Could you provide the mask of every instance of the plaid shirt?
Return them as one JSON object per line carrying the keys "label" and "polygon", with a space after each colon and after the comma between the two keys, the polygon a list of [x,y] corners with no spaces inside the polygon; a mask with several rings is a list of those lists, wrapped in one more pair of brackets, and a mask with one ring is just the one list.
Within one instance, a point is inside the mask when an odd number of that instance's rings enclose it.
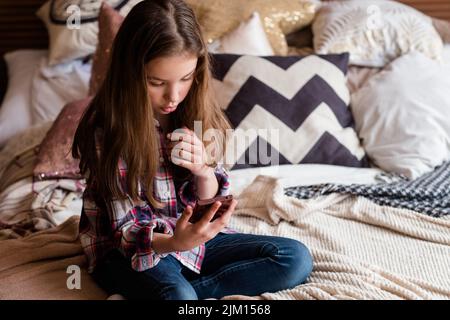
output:
{"label": "plaid shirt", "polygon": [[[153,194],[155,199],[166,205],[161,209],[155,209],[144,195],[142,185],[138,183],[139,199],[140,203],[133,202],[127,193],[127,199],[112,200],[110,204],[111,210],[107,210],[106,202],[96,194],[95,187],[88,185],[83,194],[83,206],[80,219],[79,231],[81,243],[89,262],[88,273],[92,272],[97,264],[111,249],[116,248],[126,257],[131,258],[131,267],[137,271],[143,271],[153,267],[164,257],[171,254],[184,265],[196,273],[200,273],[201,266],[205,253],[205,245],[203,244],[188,251],[159,254],[154,251],[151,246],[154,232],[173,234],[177,221],[186,205],[193,205],[196,199],[195,185],[192,180],[192,176],[185,181],[174,181],[165,146],[165,138],[159,125],[156,121],[156,126],[160,136],[159,143],[160,164],[154,179],[154,189]],[[227,172],[219,165],[214,171],[219,184],[219,189],[217,195],[228,195],[229,184]],[[118,167],[120,174],[120,187],[126,192],[126,182],[127,168],[125,163],[120,159]],[[227,233],[235,233],[232,229],[226,228],[221,231]]]}

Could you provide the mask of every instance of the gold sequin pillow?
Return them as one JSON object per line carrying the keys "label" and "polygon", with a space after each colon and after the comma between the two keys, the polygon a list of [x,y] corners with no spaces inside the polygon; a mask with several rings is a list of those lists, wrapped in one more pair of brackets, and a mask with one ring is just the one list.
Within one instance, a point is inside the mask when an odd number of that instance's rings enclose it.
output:
{"label": "gold sequin pillow", "polygon": [[186,0],[187,4],[193,9],[202,28],[203,33],[208,43],[210,43],[219,38],[226,33],[234,29],[243,21],[249,18],[255,10],[259,13],[270,43],[276,55],[286,55],[288,51],[285,35],[310,24],[319,5],[317,1],[311,0],[253,0],[249,1],[235,0]]}

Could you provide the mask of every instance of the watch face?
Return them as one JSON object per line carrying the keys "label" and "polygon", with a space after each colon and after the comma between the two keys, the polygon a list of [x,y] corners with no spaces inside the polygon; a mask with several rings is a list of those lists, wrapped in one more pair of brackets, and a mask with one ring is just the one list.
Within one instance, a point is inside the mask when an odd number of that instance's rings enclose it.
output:
{"label": "watch face", "polygon": [[[75,5],[79,11],[80,17],[80,23],[84,23],[96,21],[98,16],[100,7],[102,2],[101,0],[51,0],[50,13],[50,18],[53,23],[58,24],[66,24],[67,19],[74,14],[74,10],[67,10],[69,6]],[[116,10],[118,10],[126,4],[129,0],[103,0]]]}

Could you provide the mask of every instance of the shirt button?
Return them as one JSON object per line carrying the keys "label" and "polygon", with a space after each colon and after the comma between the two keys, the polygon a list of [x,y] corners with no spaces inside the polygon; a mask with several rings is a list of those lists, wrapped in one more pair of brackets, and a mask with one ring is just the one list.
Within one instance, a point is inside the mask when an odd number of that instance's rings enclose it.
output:
{"label": "shirt button", "polygon": [[160,162],[164,162],[164,158],[162,157],[159,158]]}

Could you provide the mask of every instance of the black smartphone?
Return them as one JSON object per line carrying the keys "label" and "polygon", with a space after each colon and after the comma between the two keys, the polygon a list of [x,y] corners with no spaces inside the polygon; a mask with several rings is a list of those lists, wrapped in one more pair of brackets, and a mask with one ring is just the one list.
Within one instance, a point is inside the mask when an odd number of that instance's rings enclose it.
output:
{"label": "black smartphone", "polygon": [[195,223],[201,219],[203,215],[207,212],[216,201],[221,201],[221,206],[216,212],[211,222],[219,217],[226,211],[227,211],[233,199],[233,195],[228,195],[226,196],[220,196],[209,199],[201,200],[197,200],[195,205],[193,209],[193,213],[188,222]]}

